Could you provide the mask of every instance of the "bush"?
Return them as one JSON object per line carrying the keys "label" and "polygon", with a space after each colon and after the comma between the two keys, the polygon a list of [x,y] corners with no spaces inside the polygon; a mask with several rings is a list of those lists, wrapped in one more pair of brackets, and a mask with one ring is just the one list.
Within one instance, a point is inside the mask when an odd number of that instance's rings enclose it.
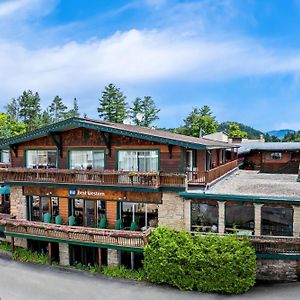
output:
{"label": "bush", "polygon": [[151,233],[150,242],[145,248],[144,265],[145,274],[147,279],[152,282],[162,284],[169,284],[183,290],[197,290],[203,292],[234,293],[243,293],[250,289],[255,283],[256,269],[256,260],[255,251],[247,240],[240,240],[234,235],[224,236],[210,235],[197,237],[193,237],[190,233],[173,231],[166,228],[158,228]]}
{"label": "bush", "polygon": [[46,254],[35,252],[22,248],[16,248],[14,252],[12,253],[12,257],[15,261],[16,260],[23,262],[30,262],[43,264],[47,264],[48,262],[48,255]]}
{"label": "bush", "polygon": [[123,266],[118,267],[108,266],[110,267],[104,266],[102,270],[102,274],[106,275],[106,276],[122,278],[136,280],[140,281],[144,279],[145,275],[144,271],[142,270],[133,270],[127,269]]}

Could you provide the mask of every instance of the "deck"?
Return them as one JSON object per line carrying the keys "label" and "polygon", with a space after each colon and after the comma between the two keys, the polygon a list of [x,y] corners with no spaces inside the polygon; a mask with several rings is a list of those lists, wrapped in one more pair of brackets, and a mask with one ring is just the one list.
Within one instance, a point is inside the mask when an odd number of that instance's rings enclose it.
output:
{"label": "deck", "polygon": [[115,171],[103,170],[105,171],[87,170],[53,169],[38,169],[16,168],[0,168],[0,181],[7,183],[31,183],[68,184],[95,185],[100,186],[118,186],[159,188],[160,187],[180,187],[184,188],[186,184],[186,175],[182,174],[171,174],[159,172],[135,172]]}

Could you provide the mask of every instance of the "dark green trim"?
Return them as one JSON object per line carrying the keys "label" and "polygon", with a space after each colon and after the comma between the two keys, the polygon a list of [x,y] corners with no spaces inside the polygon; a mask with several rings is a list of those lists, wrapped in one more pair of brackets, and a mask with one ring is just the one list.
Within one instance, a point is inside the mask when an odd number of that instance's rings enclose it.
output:
{"label": "dark green trim", "polygon": [[259,259],[266,259],[283,260],[300,260],[300,254],[293,254],[269,253],[271,254],[265,253],[256,253],[256,257]]}
{"label": "dark green trim", "polygon": [[194,149],[204,149],[227,148],[231,145],[225,146],[219,146],[215,145],[211,146],[196,143],[188,142],[183,141],[179,139],[174,139],[162,137],[154,135],[136,132],[131,132],[124,129],[120,129],[116,127],[112,128],[101,124],[93,120],[78,118],[69,118],[69,119],[59,122],[22,134],[18,136],[2,140],[0,144],[0,148],[8,147],[7,146],[24,142],[46,136],[51,132],[56,132],[68,128],[72,129],[78,127],[91,129],[99,131],[111,133],[121,135],[147,140],[164,144],[170,144],[189,148]]}
{"label": "dark green trim", "polygon": [[30,151],[42,151],[55,150],[56,152],[56,158],[57,168],[61,167],[60,166],[60,161],[61,163],[59,152],[56,146],[53,147],[55,148],[48,148],[50,147],[44,148],[24,148],[23,153],[23,165],[26,169],[27,165],[27,152]]}
{"label": "dark green trim", "polygon": [[43,241],[54,242],[70,244],[75,245],[86,246],[102,248],[112,249],[124,251],[137,252],[142,252],[145,250],[141,248],[139,248],[127,247],[107,244],[95,243],[80,241],[65,240],[61,239],[45,237],[32,235],[16,233],[4,232],[6,236],[16,237],[20,238],[36,240]]}
{"label": "dark green trim", "polygon": [[5,226],[0,226],[0,232],[4,232],[5,230]]}
{"label": "dark green trim", "polygon": [[180,192],[185,191],[185,187],[178,187],[172,186],[168,187],[162,186],[164,187],[159,187],[159,190],[162,191],[169,191]]}
{"label": "dark green trim", "polygon": [[[160,148],[119,148],[115,150],[115,169],[118,170],[119,156],[119,152],[122,151],[157,151],[158,159],[158,171],[160,170],[161,162],[161,157]],[[134,170],[133,172],[135,172]]]}
{"label": "dark green trim", "polygon": [[180,192],[179,195],[185,199],[210,199],[222,201],[226,201],[228,200],[240,202],[244,202],[267,203],[282,203],[296,205],[300,205],[300,198],[284,197],[274,197],[266,196],[244,195],[216,194],[200,193],[196,193]]}
{"label": "dark green trim", "polygon": [[67,157],[67,169],[70,169],[70,152],[73,151],[102,151],[104,154],[104,169],[106,169],[106,163],[107,165],[106,158],[106,148],[103,146],[99,146],[101,147],[94,147],[96,148],[89,147],[85,148],[83,147],[81,148],[77,147],[71,148],[73,147],[66,147]]}

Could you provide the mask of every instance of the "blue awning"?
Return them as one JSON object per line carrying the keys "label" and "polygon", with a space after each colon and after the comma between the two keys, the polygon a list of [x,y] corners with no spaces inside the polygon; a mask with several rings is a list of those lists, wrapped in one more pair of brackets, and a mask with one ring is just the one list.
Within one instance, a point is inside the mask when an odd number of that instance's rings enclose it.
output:
{"label": "blue awning", "polygon": [[0,187],[0,195],[9,194],[10,194],[10,187],[7,185]]}

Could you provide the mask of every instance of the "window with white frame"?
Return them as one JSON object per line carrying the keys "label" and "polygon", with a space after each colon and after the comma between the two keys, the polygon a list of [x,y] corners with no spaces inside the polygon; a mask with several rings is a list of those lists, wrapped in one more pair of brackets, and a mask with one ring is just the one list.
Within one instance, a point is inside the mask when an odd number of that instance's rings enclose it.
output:
{"label": "window with white frame", "polygon": [[158,171],[159,160],[158,151],[156,150],[144,150],[140,151],[134,150],[120,150],[118,154],[118,168],[119,170],[128,171],[136,171],[145,172],[154,171]]}
{"label": "window with white frame", "polygon": [[104,168],[104,158],[105,160],[104,150],[71,150],[69,154],[70,156],[70,169],[98,169],[103,170]]}
{"label": "window with white frame", "polygon": [[56,168],[57,166],[57,151],[55,150],[27,150],[26,153],[26,167],[29,168]]}
{"label": "window with white frame", "polygon": [[10,161],[10,157],[9,150],[1,150],[1,163],[9,163]]}

